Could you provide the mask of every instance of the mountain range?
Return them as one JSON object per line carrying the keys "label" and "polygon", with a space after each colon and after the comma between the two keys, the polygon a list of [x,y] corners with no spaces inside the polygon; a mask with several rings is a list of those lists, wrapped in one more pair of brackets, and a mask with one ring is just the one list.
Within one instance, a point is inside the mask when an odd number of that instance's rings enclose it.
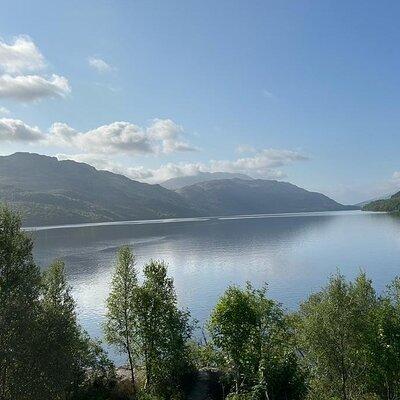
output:
{"label": "mountain range", "polygon": [[[124,176],[96,169],[90,165],[69,160],[59,161],[58,158],[29,153],[16,153],[11,156],[0,156],[0,202],[6,203],[21,212],[24,225],[30,226],[93,222],[186,217],[288,212],[338,210],[353,209],[354,207],[342,205],[322,194],[308,191],[286,182],[237,177],[210,174],[214,178],[223,176],[226,178],[209,180],[210,175],[205,174],[205,180],[180,187],[179,180],[174,182],[179,188],[175,190],[170,190],[160,185],[152,185],[132,180]],[[191,177],[188,182],[198,179]]]}

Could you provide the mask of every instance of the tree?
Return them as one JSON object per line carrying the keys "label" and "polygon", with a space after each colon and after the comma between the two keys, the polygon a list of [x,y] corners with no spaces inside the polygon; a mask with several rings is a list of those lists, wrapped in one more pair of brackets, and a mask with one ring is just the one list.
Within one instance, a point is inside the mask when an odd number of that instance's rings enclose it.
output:
{"label": "tree", "polygon": [[[115,367],[108,357],[104,350],[101,346],[101,342],[91,339],[84,331],[81,336],[83,345],[82,362],[85,368],[85,381],[74,392],[70,400],[109,400],[114,399],[117,383]],[[118,398],[122,400],[119,396]]]}
{"label": "tree", "polygon": [[346,400],[367,395],[368,391],[368,373],[371,369],[370,338],[374,331],[374,321],[373,317],[377,304],[377,297],[371,283],[364,274],[360,274],[354,282],[347,282],[343,276],[339,274],[331,278],[326,288],[313,295],[301,305],[299,314],[301,319],[300,332],[300,338],[305,356],[312,373],[311,386],[315,396],[330,397]]}
{"label": "tree", "polygon": [[266,287],[256,290],[249,283],[246,288],[229,287],[217,304],[212,313],[208,326],[213,342],[221,352],[224,360],[223,367],[228,375],[232,375],[235,394],[250,393],[252,397],[271,400],[284,398],[298,399],[302,398],[305,392],[304,375],[301,371],[295,351],[293,334],[289,328],[288,320],[280,306],[266,296]]}
{"label": "tree", "polygon": [[133,388],[135,390],[135,375],[134,371],[135,365],[135,359],[137,351],[137,316],[136,301],[138,289],[134,255],[128,246],[124,246],[119,249],[117,257],[117,262],[111,285],[111,291],[107,300],[107,311],[105,327],[105,337],[108,343],[116,346],[122,352],[127,354],[131,372],[131,377]]}
{"label": "tree", "polygon": [[48,270],[42,275],[33,260],[32,252],[33,246],[32,240],[21,230],[21,222],[18,215],[3,207],[0,211],[0,400],[26,400],[39,399],[43,400],[72,399],[86,389],[88,378],[96,377],[97,382],[113,374],[113,367],[102,350],[88,338],[87,334],[81,330],[76,320],[75,303],[71,295],[71,290],[66,280],[63,263],[58,261],[51,265]]}
{"label": "tree", "polygon": [[39,306],[39,296],[41,279],[39,270],[33,260],[32,251],[33,245],[32,241],[21,229],[21,222],[19,216],[4,207],[0,207],[0,396],[0,400],[29,399],[40,393],[40,388],[37,383],[37,341]]}
{"label": "tree", "polygon": [[255,289],[248,284],[246,290],[253,298],[256,306],[257,318],[258,322],[255,332],[255,349],[253,350],[256,357],[254,368],[256,372],[254,376],[258,377],[252,390],[256,395],[259,391],[259,398],[271,400],[303,399],[306,393],[306,374],[300,364],[298,356],[297,345],[294,333],[292,320],[284,311],[278,303],[267,297],[267,287],[265,286],[260,289]]}
{"label": "tree", "polygon": [[256,307],[254,300],[247,291],[244,291],[239,288],[233,286],[228,288],[224,294],[219,300],[211,315],[210,321],[208,325],[209,330],[214,343],[222,352],[225,357],[228,371],[232,373],[235,386],[235,393],[238,394],[241,386],[245,383],[245,379],[255,371],[249,371],[248,365],[251,365],[251,359],[254,355],[253,352],[254,348],[253,343],[256,328],[258,323],[258,319]]}
{"label": "tree", "polygon": [[172,279],[167,276],[167,267],[164,262],[152,261],[144,267],[144,283],[139,287],[136,299],[136,309],[138,320],[139,354],[144,363],[146,378],[146,384],[145,388],[159,395],[167,397],[179,389],[182,378],[187,371],[189,358],[188,349],[188,340],[191,336],[192,328],[189,322],[189,313],[178,309],[176,296]]}
{"label": "tree", "polygon": [[89,350],[87,341],[76,319],[75,302],[71,294],[71,289],[66,280],[64,263],[56,260],[43,275],[42,314],[41,318],[42,338],[41,346],[43,350],[41,363],[43,367],[42,376],[52,399],[63,399],[78,391],[85,379],[86,355]]}
{"label": "tree", "polygon": [[373,312],[373,323],[369,330],[366,338],[369,348],[369,369],[366,375],[370,391],[378,394],[380,398],[390,400],[400,398],[400,292],[400,281],[397,277],[388,287],[388,289],[378,300],[375,308]]}

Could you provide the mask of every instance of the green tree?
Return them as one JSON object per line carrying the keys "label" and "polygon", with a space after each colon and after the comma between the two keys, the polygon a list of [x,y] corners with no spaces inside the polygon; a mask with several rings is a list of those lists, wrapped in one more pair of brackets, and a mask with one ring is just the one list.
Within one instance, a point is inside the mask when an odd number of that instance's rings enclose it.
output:
{"label": "green tree", "polygon": [[70,293],[70,288],[65,278],[63,262],[55,262],[43,276],[34,262],[32,254],[33,242],[21,229],[21,222],[19,216],[3,206],[0,210],[0,400],[26,400],[39,399],[43,400],[70,399],[85,389],[89,368],[97,380],[113,373],[113,367],[101,349],[93,344],[77,324],[75,312],[75,304]]}
{"label": "green tree", "polygon": [[50,394],[50,399],[63,399],[69,397],[79,389],[85,379],[86,356],[89,350],[89,344],[76,320],[75,302],[71,294],[71,289],[66,280],[64,263],[56,260],[43,275],[42,314],[41,318],[42,338],[42,355],[41,364],[43,368],[42,376]]}
{"label": "green tree", "polygon": [[189,324],[190,313],[178,309],[176,295],[173,284],[173,280],[167,276],[167,267],[164,262],[152,261],[144,267],[144,282],[139,288],[136,300],[136,309],[138,320],[139,354],[144,363],[146,379],[146,389],[164,397],[168,397],[180,388],[182,378],[187,371],[189,358],[188,343],[193,327]]}
{"label": "green tree", "polygon": [[119,249],[118,253],[116,266],[111,285],[111,291],[107,300],[107,311],[105,327],[105,337],[108,343],[114,345],[122,352],[127,354],[131,372],[131,377],[133,388],[135,390],[135,366],[138,342],[137,321],[137,311],[136,302],[138,291],[138,286],[135,265],[135,259],[133,253],[127,245]]}
{"label": "green tree", "polygon": [[248,285],[246,290],[253,299],[256,306],[257,319],[258,321],[255,331],[254,350],[255,360],[254,369],[257,380],[252,390],[255,394],[259,393],[261,398],[270,400],[303,399],[306,393],[306,376],[304,371],[301,367],[298,356],[297,345],[292,325],[292,319],[286,314],[279,304],[267,297],[267,286],[260,289],[253,289],[251,285]]}
{"label": "green tree", "polygon": [[[86,332],[82,332],[83,351],[82,356],[82,363],[85,367],[85,380],[73,394],[70,400],[110,400],[115,398],[115,391],[117,384],[115,366],[110,360],[102,347],[100,342],[92,339],[88,336]],[[117,399],[122,400],[122,396]]]}
{"label": "green tree", "polygon": [[258,324],[257,308],[253,297],[249,292],[233,286],[228,288],[224,294],[219,300],[212,313],[210,319],[208,326],[212,339],[215,344],[222,352],[226,361],[227,370],[232,373],[235,386],[235,393],[238,394],[241,386],[245,384],[245,380],[254,373],[254,361],[252,364],[251,359],[255,356],[253,352],[254,348],[255,331]]}
{"label": "green tree", "polygon": [[32,255],[33,244],[31,239],[21,231],[21,222],[19,216],[4,207],[0,207],[0,400],[31,399],[35,394],[39,397],[40,389],[37,383],[37,346],[38,318],[40,307],[39,303],[40,283],[41,279],[39,270],[35,264]]}
{"label": "green tree", "polygon": [[360,274],[354,282],[347,282],[343,276],[339,274],[331,278],[326,288],[311,296],[300,306],[300,338],[304,354],[312,372],[311,391],[315,398],[336,398],[346,400],[356,398],[364,398],[368,393],[368,373],[371,369],[370,339],[373,332],[374,321],[373,316],[377,306],[377,297],[371,283],[364,274]]}
{"label": "green tree", "polygon": [[367,341],[369,348],[369,369],[365,376],[367,377],[370,390],[380,396],[380,398],[390,400],[400,398],[400,280],[396,278],[385,293],[378,300],[375,308],[373,312],[373,319],[372,324],[368,330],[368,335],[365,340]]}
{"label": "green tree", "polygon": [[244,393],[250,393],[252,398],[270,399],[298,399],[303,398],[305,391],[304,375],[301,370],[297,358],[293,332],[283,311],[277,303],[267,297],[266,292],[266,287],[256,290],[249,283],[246,288],[230,287],[220,299],[213,311],[208,326],[213,342],[222,354],[224,362],[222,366],[227,374],[232,376],[235,394]]}

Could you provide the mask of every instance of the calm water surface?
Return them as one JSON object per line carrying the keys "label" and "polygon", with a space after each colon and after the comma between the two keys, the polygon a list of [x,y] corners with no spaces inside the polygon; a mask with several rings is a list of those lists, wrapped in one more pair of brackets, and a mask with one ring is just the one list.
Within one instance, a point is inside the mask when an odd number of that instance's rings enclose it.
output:
{"label": "calm water surface", "polygon": [[159,221],[148,222],[101,224],[39,229],[30,232],[35,242],[35,258],[43,269],[56,257],[64,260],[77,304],[81,323],[91,335],[100,337],[106,297],[108,293],[116,250],[123,244],[132,245],[137,256],[138,268],[151,258],[166,260],[169,265],[169,274],[173,276],[181,307],[189,307],[193,316],[201,322],[205,321],[218,298],[229,284],[243,285],[247,280],[259,285],[268,281],[270,296],[279,301],[288,309],[295,309],[302,300],[326,282],[327,277],[338,269],[350,279],[362,269],[374,280],[375,286],[380,291],[395,276],[400,274],[400,219],[386,214],[355,212],[331,212],[324,213],[290,214],[283,215]]}

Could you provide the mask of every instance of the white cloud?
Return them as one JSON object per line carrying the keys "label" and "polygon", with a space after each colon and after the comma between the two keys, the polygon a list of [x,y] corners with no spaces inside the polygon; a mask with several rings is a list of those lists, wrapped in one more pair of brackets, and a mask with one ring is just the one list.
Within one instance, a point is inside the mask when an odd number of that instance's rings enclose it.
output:
{"label": "white cloud", "polygon": [[41,70],[46,67],[45,59],[33,41],[28,36],[19,36],[15,38],[13,43],[8,44],[0,40],[0,69],[3,73],[0,77],[0,98],[6,98],[18,101],[25,102],[36,101],[48,97],[65,97],[71,90],[67,78],[54,74],[50,76],[45,75],[32,74],[32,72]]}
{"label": "white cloud", "polygon": [[[114,122],[110,124],[101,126],[85,132],[80,132],[74,129],[65,123],[57,122],[53,124],[47,132],[40,132],[38,128],[34,128],[37,133],[42,144],[63,148],[67,147],[77,149],[85,152],[89,154],[125,154],[129,155],[144,154],[168,154],[174,152],[192,151],[196,149],[182,139],[184,132],[182,128],[169,119],[165,120],[157,119],[152,122],[149,127],[143,127],[127,122]],[[10,141],[16,140],[15,135],[11,134],[11,131],[5,131],[0,139]],[[19,125],[22,121],[9,119],[9,123],[15,120]]]}
{"label": "white cloud", "polygon": [[43,136],[38,127],[32,127],[26,124],[20,120],[4,118],[0,118],[0,141],[15,142],[37,142],[43,139]]}
{"label": "white cloud", "polygon": [[89,57],[88,60],[89,65],[96,70],[96,71],[100,73],[108,72],[110,71],[114,68],[102,59],[94,57]]}
{"label": "white cloud", "polygon": [[258,152],[254,155],[255,156],[242,158],[232,161],[222,160],[224,161],[216,161],[214,160],[210,162],[211,172],[215,172],[219,171],[224,172],[229,172],[248,173],[250,170],[253,175],[260,176],[271,176],[271,171],[273,171],[273,175],[277,177],[282,177],[285,175],[280,171],[276,170],[276,168],[288,165],[294,162],[308,160],[307,157],[295,151],[275,149],[265,149]]}
{"label": "white cloud", "polygon": [[10,113],[10,111],[5,107],[0,106],[0,114],[5,115],[11,114]]}
{"label": "white cloud", "polygon": [[162,145],[162,152],[166,153],[170,153],[184,151],[195,151],[198,149],[191,146],[185,142],[180,139],[184,131],[182,126],[178,125],[170,119],[155,119],[152,124],[147,130],[149,137],[156,140],[160,140]]}
{"label": "white cloud", "polygon": [[24,71],[36,71],[45,67],[45,61],[43,56],[32,40],[32,39],[27,36],[20,35],[15,38],[12,44],[8,44],[0,40],[0,69],[7,73],[14,74],[20,73]]}
{"label": "white cloud", "polygon": [[66,124],[60,123],[55,123],[50,129],[49,140],[51,144],[59,146],[69,146],[81,149],[90,153],[113,154],[121,153],[132,154],[144,154],[153,152],[153,147],[148,136],[139,126],[126,122],[115,122],[108,125],[104,125],[86,132],[77,132]]}
{"label": "white cloud", "polygon": [[281,149],[265,149],[258,151],[254,150],[251,156],[238,158],[234,160],[211,160],[207,162],[191,163],[168,163],[156,168],[146,168],[142,166],[128,166],[114,161],[113,157],[120,155],[150,154],[155,155],[168,154],[172,152],[192,151],[197,149],[183,140],[184,132],[183,128],[169,119],[156,119],[147,127],[143,127],[127,122],[116,122],[83,132],[78,131],[64,123],[58,122],[54,123],[47,132],[42,132],[36,127],[32,127],[19,120],[2,118],[0,128],[0,141],[14,141],[37,142],[41,144],[60,148],[64,151],[68,148],[79,151],[79,155],[70,155],[60,154],[60,157],[73,159],[86,162],[99,168],[123,174],[131,178],[142,180],[152,183],[158,183],[170,178],[197,174],[201,172],[224,172],[243,173],[257,178],[280,179],[286,176],[280,168],[302,161],[309,160],[306,156],[296,151]]}
{"label": "white cloud", "polygon": [[25,102],[35,101],[45,97],[62,97],[68,94],[71,90],[67,78],[53,74],[49,80],[41,76],[35,75],[22,75],[14,77],[7,74],[0,76],[0,98],[8,98]]}
{"label": "white cloud", "polygon": [[[91,154],[66,155],[64,154],[57,155],[61,159],[71,159],[92,165],[99,169],[104,169],[116,173],[122,174],[132,179],[143,181],[150,183],[160,183],[168,179],[178,177],[196,175],[202,172],[237,172],[244,173],[257,178],[272,179],[281,179],[286,176],[282,171],[275,168],[278,166],[285,166],[297,161],[307,160],[308,158],[296,152],[286,150],[266,149],[258,153],[254,158],[254,163],[247,159],[244,163],[242,159],[231,161],[218,161],[214,160],[204,163],[168,163],[156,168],[146,168],[142,166],[136,166],[134,167],[126,166],[109,158]],[[263,161],[259,161],[262,157]]]}
{"label": "white cloud", "polygon": [[241,158],[234,160],[212,160],[206,163],[183,163],[175,164],[169,163],[151,171],[152,177],[147,181],[152,182],[161,182],[167,179],[183,176],[195,175],[201,172],[227,172],[247,174],[255,178],[274,179],[282,179],[287,175],[278,168],[286,166],[296,162],[308,160],[309,158],[295,151],[276,149],[265,149],[256,153],[253,157]]}
{"label": "white cloud", "polygon": [[184,135],[183,129],[170,120],[166,120],[156,119],[149,127],[145,128],[139,126],[128,122],[116,122],[93,129],[85,132],[79,132],[73,129],[66,124],[60,123],[55,123],[50,129],[48,139],[50,144],[61,147],[67,146],[83,150],[92,154],[128,154],[132,155],[137,154],[157,154],[188,151],[196,150],[180,138]]}

